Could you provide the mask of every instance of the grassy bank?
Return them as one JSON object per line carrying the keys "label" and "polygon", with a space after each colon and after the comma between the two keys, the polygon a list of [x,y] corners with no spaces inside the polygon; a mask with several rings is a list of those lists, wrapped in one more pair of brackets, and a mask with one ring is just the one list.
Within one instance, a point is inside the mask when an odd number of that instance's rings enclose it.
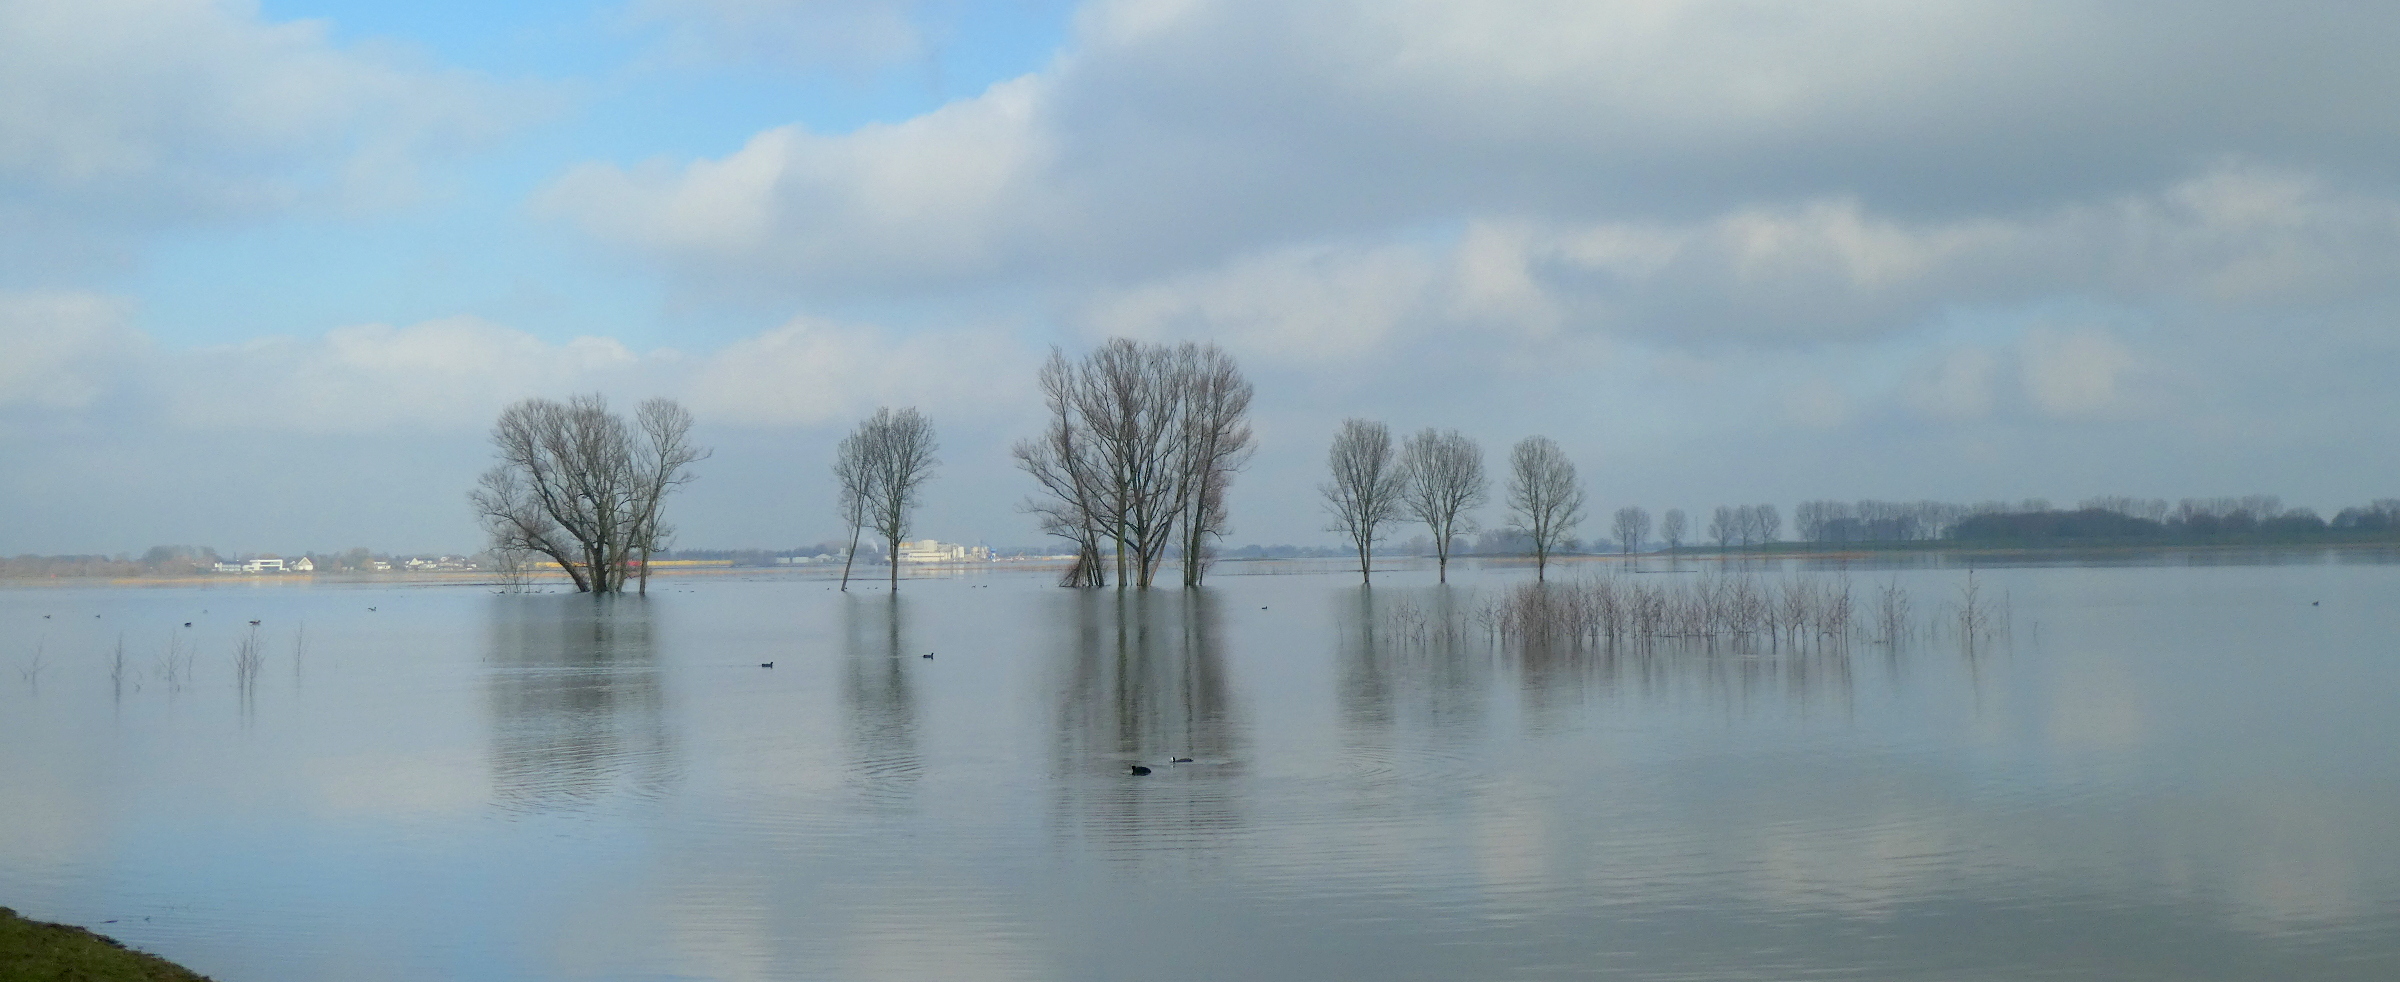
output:
{"label": "grassy bank", "polygon": [[0,907],[0,980],[12,982],[209,982],[205,977],[148,954],[127,949],[114,940],[79,927],[26,920],[8,908]]}

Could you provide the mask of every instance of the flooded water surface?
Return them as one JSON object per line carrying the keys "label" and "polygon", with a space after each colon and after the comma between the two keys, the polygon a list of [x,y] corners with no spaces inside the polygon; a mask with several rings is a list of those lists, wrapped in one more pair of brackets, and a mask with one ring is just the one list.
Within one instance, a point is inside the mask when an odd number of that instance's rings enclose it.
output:
{"label": "flooded water surface", "polygon": [[0,901],[32,917],[83,924],[223,980],[648,979],[2393,979],[2400,969],[2400,567],[2385,558],[2307,554],[2236,562],[2040,563],[1975,572],[1951,566],[1570,566],[1560,580],[1681,599],[1731,584],[1849,599],[1846,633],[1814,619],[1766,636],[1500,637],[1519,569],[1468,571],[1445,590],[1412,569],[1360,589],[1354,574],[1228,563],[1203,591],[1073,592],[1034,572],[904,580],[898,596],[810,579],[669,577],[650,598],[496,594],[477,587],[28,588],[0,594]]}

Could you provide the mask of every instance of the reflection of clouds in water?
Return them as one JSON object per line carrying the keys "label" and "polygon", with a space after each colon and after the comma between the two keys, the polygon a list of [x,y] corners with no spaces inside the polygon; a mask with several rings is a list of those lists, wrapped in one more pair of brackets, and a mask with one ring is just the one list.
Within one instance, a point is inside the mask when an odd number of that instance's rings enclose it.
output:
{"label": "reflection of clouds in water", "polygon": [[[980,883],[918,868],[907,879],[846,877],[821,882],[793,883],[753,860],[748,866],[704,861],[657,868],[665,882],[626,877],[580,893],[556,941],[558,964],[573,975],[591,977],[643,976],[650,970],[680,978],[759,980],[826,978],[850,980],[1013,980],[1060,978],[1036,926],[1023,915],[1023,898]],[[813,894],[815,902],[795,909],[794,898]]]}
{"label": "reflection of clouds in water", "polygon": [[2161,872],[2183,893],[2204,900],[2221,898],[2226,918],[2237,928],[2267,934],[2304,930],[2370,915],[2375,909],[2378,884],[2386,892],[2400,879],[2400,864],[2390,848],[2391,829],[2374,824],[2372,816],[2388,813],[2390,801],[2359,801],[2304,783],[2262,780],[2220,789],[2210,800],[2176,810],[2190,820],[2165,829],[2158,847]]}
{"label": "reflection of clouds in water", "polygon": [[58,774],[37,761],[6,755],[0,757],[0,789],[0,842],[0,872],[73,866],[108,848],[102,836],[104,809],[98,786],[85,775]]}
{"label": "reflection of clouds in water", "polygon": [[[836,961],[843,967],[835,976],[865,982],[970,982],[1053,979],[1059,977],[1057,968],[1029,925],[1005,909],[1003,897],[979,896],[952,883],[950,890],[921,885],[857,915],[845,928]],[[1090,943],[1106,943],[1106,939],[1090,939]]]}
{"label": "reflection of clouds in water", "polygon": [[2044,729],[2053,748],[2075,754],[2124,757],[2139,748],[2147,736],[2148,724],[2142,705],[2141,687],[2118,657],[2087,652],[2063,659],[2051,685]]}
{"label": "reflection of clouds in water", "polygon": [[493,736],[490,757],[495,798],[506,809],[532,811],[590,806],[617,792],[652,798],[666,794],[678,780],[682,761],[668,723],[656,646],[656,608],[647,598],[568,595],[497,595],[487,605],[486,683]]}
{"label": "reflection of clouds in water", "polygon": [[331,811],[376,816],[408,814],[459,814],[473,811],[486,803],[487,777],[483,766],[468,752],[449,759],[432,758],[425,755],[365,754],[309,760],[306,766],[319,791],[323,805]]}
{"label": "reflection of clouds in water", "polygon": [[[1424,602],[1387,587],[1370,600],[1344,593],[1335,606],[1345,620],[1335,672],[1343,755],[1353,766],[1330,815],[1303,814],[1281,801],[1256,808],[1251,863],[1292,882],[1406,882],[1426,892],[1470,890],[1484,903],[1531,914],[1564,892],[1601,904],[1721,906],[1729,897],[1772,911],[1890,920],[1991,897],[2130,909],[2165,901],[2187,910],[2213,910],[2238,929],[2272,934],[2369,916],[2376,892],[2400,880],[2380,834],[2355,817],[2389,813],[2388,803],[2316,801],[2308,795],[2230,788],[2171,803],[2099,800],[2119,779],[2076,772],[2097,764],[2130,766],[2153,738],[2145,692],[2120,660],[2086,652],[2045,653],[2035,689],[1978,682],[1971,672],[2025,674],[2002,648],[1972,666],[1940,638],[1897,650],[1819,645],[1718,650],[1683,646],[1522,649],[1413,642],[1384,615],[1386,605]],[[1836,735],[1842,756],[1821,762],[1779,746],[1755,748],[1747,788],[1694,785],[1650,752],[1629,753],[1599,725],[1629,709],[1691,709],[1775,731],[1780,721],[1821,714],[1827,735],[1855,728],[1861,687],[1918,687],[1914,700],[1950,701],[1923,688],[1954,687],[1965,745],[1994,752],[2030,734],[2061,757],[2033,759],[2035,770],[1976,778],[1906,752],[1862,749]],[[1528,741],[1503,734],[1509,711],[1482,712],[1488,688],[1507,679]],[[1725,759],[1692,764],[1725,780]],[[1476,709],[1462,718],[1433,710],[1442,704]]]}
{"label": "reflection of clouds in water", "polygon": [[1755,902],[1778,909],[1836,912],[1852,916],[1886,918],[1908,904],[1934,899],[1947,890],[1972,889],[1977,878],[1961,848],[1958,815],[1935,811],[1822,816],[1816,821],[1767,822],[1751,828],[1731,845],[1726,859],[1748,871],[1741,881],[1742,892]]}
{"label": "reflection of clouds in water", "polygon": [[1556,833],[1568,816],[1560,815],[1553,796],[1523,774],[1496,781],[1476,797],[1468,833],[1480,888],[1493,900],[1523,902],[1564,888],[1571,875],[1561,860],[1562,843]]}

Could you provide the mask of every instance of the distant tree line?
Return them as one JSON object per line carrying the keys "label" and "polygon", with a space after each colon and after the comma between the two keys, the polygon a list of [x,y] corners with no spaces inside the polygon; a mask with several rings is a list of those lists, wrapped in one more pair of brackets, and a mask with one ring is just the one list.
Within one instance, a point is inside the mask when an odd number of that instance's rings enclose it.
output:
{"label": "distant tree line", "polygon": [[1828,546],[1939,541],[2005,543],[2205,542],[2243,539],[2258,540],[2361,539],[2400,531],[2400,499],[2379,499],[2364,506],[2344,508],[2330,522],[2308,508],[2285,508],[2277,496],[2260,494],[2237,497],[2193,498],[2176,501],[2113,496],[2084,499],[2071,509],[2057,508],[2043,498],[2015,502],[1989,501],[1970,505],[1939,502],[1808,501],[1794,509],[1795,527],[1803,541]]}
{"label": "distant tree line", "polygon": [[2344,508],[2330,522],[2308,508],[2284,508],[2274,496],[2256,495],[2239,498],[2184,499],[2170,508],[2164,500],[2100,499],[2083,502],[2074,510],[1978,511],[1959,520],[1947,530],[1945,537],[1949,541],[2028,544],[2309,542],[2382,538],[2400,531],[2400,499],[2379,499],[2364,506]]}

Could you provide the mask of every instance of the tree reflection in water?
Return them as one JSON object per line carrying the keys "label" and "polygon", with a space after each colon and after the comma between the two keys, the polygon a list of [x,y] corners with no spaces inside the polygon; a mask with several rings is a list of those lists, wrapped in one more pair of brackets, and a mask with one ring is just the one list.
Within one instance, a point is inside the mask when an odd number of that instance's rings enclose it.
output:
{"label": "tree reflection in water", "polygon": [[847,726],[844,735],[846,780],[862,800],[879,809],[903,810],[913,803],[922,771],[917,701],[908,675],[922,652],[906,631],[908,598],[888,593],[880,595],[847,594],[842,603],[843,636],[842,697]]}
{"label": "tree reflection in water", "polygon": [[1347,746],[1355,753],[1388,752],[1402,730],[1432,746],[1456,746],[1472,740],[1487,720],[1493,656],[1490,646],[1470,630],[1420,631],[1425,623],[1466,626],[1475,594],[1457,586],[1439,586],[1422,591],[1389,588],[1359,589],[1346,604],[1337,674],[1339,706]]}
{"label": "tree reflection in water", "polygon": [[[1054,768],[1060,776],[1058,825],[1063,834],[1093,836],[1104,849],[1218,847],[1241,822],[1232,788],[1244,767],[1243,729],[1225,667],[1219,598],[1207,590],[1132,592],[1080,591],[1063,599],[1071,625],[1061,654]],[[1126,765],[1140,761],[1155,768],[1152,777],[1131,777]],[[1177,757],[1193,757],[1193,763],[1169,765]]]}
{"label": "tree reflection in water", "polygon": [[656,799],[672,789],[680,777],[682,760],[668,722],[656,643],[655,607],[639,597],[516,594],[493,596],[486,607],[488,648],[483,658],[492,736],[489,752],[496,804],[513,811],[536,812],[595,807],[617,793]]}

